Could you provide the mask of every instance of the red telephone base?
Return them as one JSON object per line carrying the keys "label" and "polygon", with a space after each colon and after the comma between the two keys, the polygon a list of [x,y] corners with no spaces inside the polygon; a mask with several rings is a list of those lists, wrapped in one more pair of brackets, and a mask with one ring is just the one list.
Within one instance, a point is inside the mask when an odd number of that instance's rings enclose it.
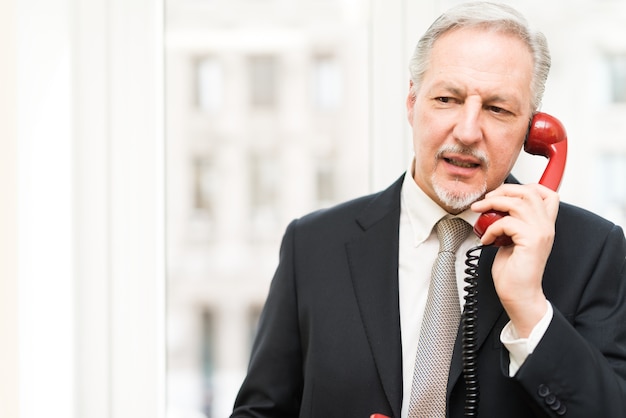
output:
{"label": "red telephone base", "polygon": [[390,418],[385,415],[381,414],[373,414],[369,417],[372,418]]}

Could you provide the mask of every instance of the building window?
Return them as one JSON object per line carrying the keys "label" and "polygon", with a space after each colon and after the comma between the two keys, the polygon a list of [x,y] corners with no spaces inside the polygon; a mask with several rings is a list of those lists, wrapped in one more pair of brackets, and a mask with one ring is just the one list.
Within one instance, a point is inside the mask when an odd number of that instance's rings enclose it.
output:
{"label": "building window", "polygon": [[342,86],[339,66],[335,57],[331,55],[319,55],[314,57],[312,69],[312,90],[313,104],[316,109],[323,110],[335,110],[340,106],[342,93]]}
{"label": "building window", "polygon": [[192,212],[189,221],[189,232],[188,237],[190,242],[205,243],[213,239],[215,235],[217,222],[216,204],[219,191],[218,175],[213,158],[206,156],[198,156],[192,160],[191,168],[192,172],[191,204]]}
{"label": "building window", "polygon": [[202,409],[206,417],[211,417],[212,413],[214,398],[214,385],[215,363],[215,349],[216,341],[215,318],[211,312],[206,311],[202,313],[202,339],[201,343],[202,353],[202,380],[203,390]]}
{"label": "building window", "polygon": [[271,235],[274,231],[278,216],[278,209],[279,187],[282,183],[280,177],[278,162],[276,157],[270,152],[266,153],[253,153],[250,160],[250,181],[251,205],[253,229],[257,234],[266,235]]}
{"label": "building window", "polygon": [[611,95],[611,99],[613,103],[626,103],[626,52],[624,53],[609,55],[608,60],[608,65]]}
{"label": "building window", "polygon": [[193,208],[209,215],[213,214],[214,210],[214,199],[216,195],[218,182],[215,165],[212,158],[207,156],[202,156],[194,159],[193,164]]}
{"label": "building window", "polygon": [[335,190],[335,173],[333,161],[329,158],[319,158],[316,164],[316,200],[319,207],[328,206],[334,203],[336,197]]}
{"label": "building window", "polygon": [[217,112],[222,107],[223,91],[223,69],[219,60],[214,57],[205,57],[197,60],[195,65],[196,99],[196,104],[197,108],[204,112],[211,113]]}
{"label": "building window", "polygon": [[253,56],[249,58],[250,104],[254,107],[275,107],[277,102],[277,61],[274,56],[264,55],[262,56]]}
{"label": "building window", "polygon": [[597,191],[599,195],[597,200],[599,207],[595,209],[598,213],[608,218],[615,223],[622,225],[626,224],[626,153],[607,153],[601,155],[598,162],[599,172],[597,183]]}

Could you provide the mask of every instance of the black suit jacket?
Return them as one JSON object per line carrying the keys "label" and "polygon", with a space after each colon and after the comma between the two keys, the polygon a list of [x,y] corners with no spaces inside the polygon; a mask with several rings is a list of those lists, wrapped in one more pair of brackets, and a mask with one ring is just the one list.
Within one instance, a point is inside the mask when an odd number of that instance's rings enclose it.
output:
{"label": "black suit jacket", "polygon": [[[238,395],[232,417],[366,417],[375,412],[400,418],[402,398],[402,363],[398,292],[398,249],[401,178],[385,191],[308,215],[290,224],[283,239],[279,262],[260,321],[247,376]],[[554,308],[554,317],[542,340],[514,377],[508,377],[508,352],[500,342],[499,335],[508,318],[496,295],[491,276],[491,265],[497,249],[484,248],[479,262],[478,339],[478,374],[480,382],[479,417],[626,417],[626,243],[621,228],[586,211],[562,203],[556,224],[556,237],[543,279],[544,291]],[[459,336],[454,350],[447,391],[448,417],[463,417],[465,391]]]}

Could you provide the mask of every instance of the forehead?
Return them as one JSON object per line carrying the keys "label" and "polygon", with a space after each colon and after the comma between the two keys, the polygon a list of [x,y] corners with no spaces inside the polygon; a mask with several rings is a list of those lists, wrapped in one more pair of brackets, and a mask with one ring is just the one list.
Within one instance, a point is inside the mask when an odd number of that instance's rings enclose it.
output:
{"label": "forehead", "polygon": [[442,35],[434,44],[429,59],[429,64],[423,79],[424,84],[454,84],[457,88],[489,90],[508,91],[508,95],[514,94],[523,100],[530,100],[530,95],[533,65],[533,57],[527,45],[518,37],[511,34],[479,27],[452,30]]}

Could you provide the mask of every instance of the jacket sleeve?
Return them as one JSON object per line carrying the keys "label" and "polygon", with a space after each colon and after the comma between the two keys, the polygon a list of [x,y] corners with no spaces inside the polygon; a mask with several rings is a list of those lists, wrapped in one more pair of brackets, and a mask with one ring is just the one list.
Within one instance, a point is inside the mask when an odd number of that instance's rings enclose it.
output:
{"label": "jacket sleeve", "polygon": [[279,264],[274,276],[267,299],[260,318],[258,331],[253,346],[247,375],[237,396],[231,418],[253,417],[297,417],[300,406],[302,387],[302,355],[299,332],[295,283],[293,263],[293,241],[295,221],[288,226],[281,245]]}
{"label": "jacket sleeve", "polygon": [[[568,257],[571,271],[587,277],[584,281],[574,279],[579,287],[576,298],[571,297],[577,292],[569,294],[568,300],[576,299],[575,303],[564,308],[566,313],[556,309],[551,323],[539,344],[515,376],[539,408],[548,416],[623,418],[626,414],[626,244],[622,229],[614,225],[596,252],[597,257],[588,257],[582,263],[574,253]],[[560,286],[567,286],[567,277],[563,277]],[[567,293],[569,288],[562,288],[560,293]],[[589,253],[591,248],[584,248]]]}

